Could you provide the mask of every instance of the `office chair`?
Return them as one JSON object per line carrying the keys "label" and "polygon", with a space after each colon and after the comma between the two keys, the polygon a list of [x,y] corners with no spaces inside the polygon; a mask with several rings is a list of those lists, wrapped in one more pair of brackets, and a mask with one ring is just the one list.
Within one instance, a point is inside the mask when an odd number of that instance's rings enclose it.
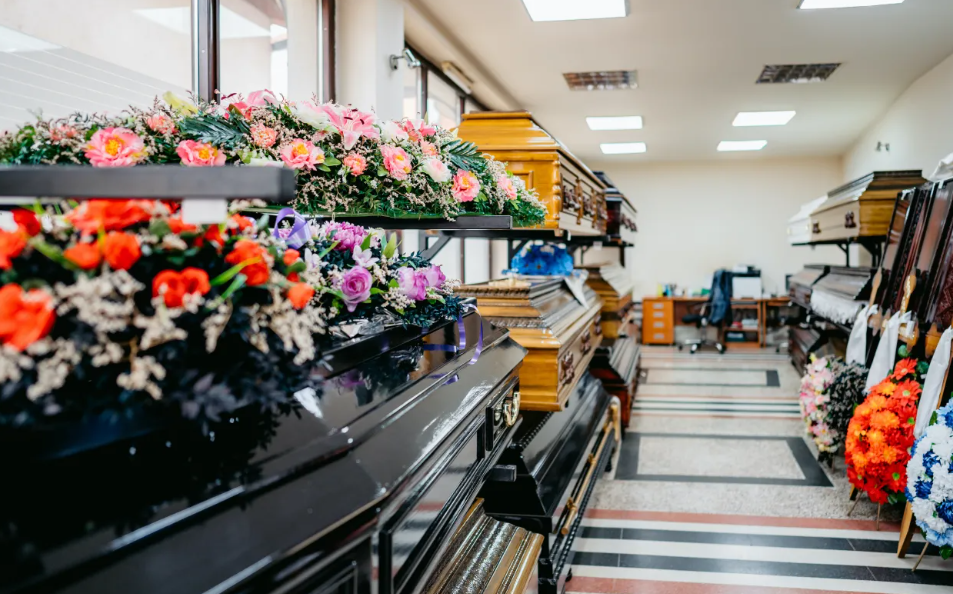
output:
{"label": "office chair", "polygon": [[677,347],[681,350],[686,346],[689,346],[691,354],[695,354],[702,346],[714,346],[717,351],[723,355],[725,351],[725,347],[722,340],[723,330],[723,325],[720,323],[714,325],[717,327],[717,337],[714,341],[708,337],[707,329],[711,325],[710,321],[711,301],[692,307],[692,312],[682,317],[682,322],[689,325],[693,324],[699,329],[700,333],[698,338],[686,340]]}

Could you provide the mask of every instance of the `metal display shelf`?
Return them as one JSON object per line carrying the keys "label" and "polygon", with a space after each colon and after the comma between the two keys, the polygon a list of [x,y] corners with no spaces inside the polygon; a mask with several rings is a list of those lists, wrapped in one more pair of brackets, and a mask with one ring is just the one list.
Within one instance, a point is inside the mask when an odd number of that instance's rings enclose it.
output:
{"label": "metal display shelf", "polygon": [[541,241],[566,245],[568,253],[572,254],[579,250],[583,253],[595,246],[619,248],[623,250],[620,256],[624,267],[624,248],[632,247],[632,243],[624,242],[619,236],[599,235],[574,235],[569,231],[558,229],[547,229],[516,228],[502,231],[484,230],[440,230],[437,242],[432,247],[425,243],[432,235],[421,233],[420,245],[428,245],[427,250],[436,249],[434,255],[452,238],[478,238],[506,240],[508,245],[508,254],[509,262],[528,243],[532,241]]}
{"label": "metal display shelf", "polygon": [[833,240],[790,244],[793,246],[808,246],[831,245],[837,246],[844,252],[846,260],[845,266],[851,266],[849,249],[851,245],[858,245],[862,247],[871,254],[873,267],[879,266],[883,256],[886,239],[885,235],[875,237],[867,237],[853,238],[845,240]]}
{"label": "metal display shelf", "polygon": [[494,230],[501,231],[511,229],[511,217],[507,215],[462,215],[453,220],[437,217],[403,217],[399,218],[373,215],[362,215],[339,213],[323,213],[309,214],[301,213],[306,217],[318,220],[328,220],[345,221],[368,227],[399,230]]}
{"label": "metal display shelf", "polygon": [[187,167],[171,165],[142,165],[133,167],[99,168],[88,166],[56,165],[38,165],[34,166],[0,166],[0,197],[31,198],[93,198],[126,199],[130,198],[210,200],[255,198],[274,203],[289,203],[295,196],[295,176],[292,170],[263,167]]}

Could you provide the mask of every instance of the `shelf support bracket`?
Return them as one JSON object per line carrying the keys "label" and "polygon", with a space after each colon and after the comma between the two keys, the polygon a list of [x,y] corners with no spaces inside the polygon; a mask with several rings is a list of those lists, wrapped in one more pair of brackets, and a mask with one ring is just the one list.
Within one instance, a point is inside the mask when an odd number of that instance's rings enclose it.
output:
{"label": "shelf support bracket", "polygon": [[421,232],[419,236],[420,240],[420,256],[430,261],[449,243],[452,237],[446,236],[440,236],[436,237],[436,241],[431,245],[429,243],[429,238],[432,237],[423,232]]}

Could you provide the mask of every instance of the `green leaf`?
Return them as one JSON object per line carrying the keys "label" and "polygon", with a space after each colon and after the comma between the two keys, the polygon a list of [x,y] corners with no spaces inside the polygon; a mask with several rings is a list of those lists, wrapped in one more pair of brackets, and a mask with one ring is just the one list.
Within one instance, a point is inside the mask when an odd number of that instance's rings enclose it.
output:
{"label": "green leaf", "polygon": [[214,146],[235,149],[243,142],[243,135],[249,133],[249,128],[243,117],[231,117],[227,120],[218,116],[204,114],[185,118],[179,122],[179,130],[183,135]]}
{"label": "green leaf", "polygon": [[398,246],[397,241],[397,237],[396,233],[391,235],[388,239],[387,243],[382,251],[383,256],[388,259],[392,258],[396,252]]}
{"label": "green leaf", "polygon": [[930,425],[936,424],[938,421],[938,414],[937,412],[933,412],[931,416],[930,423]]}
{"label": "green leaf", "polygon": [[920,361],[916,367],[917,372],[921,375],[925,375],[929,369],[929,362],[925,361]]}
{"label": "green leaf", "polygon": [[157,237],[161,240],[163,237],[171,232],[168,222],[164,219],[154,219],[149,226],[149,232]]}
{"label": "green leaf", "polygon": [[383,294],[386,292],[378,288],[374,287],[370,289],[370,294],[373,295],[379,294]]}
{"label": "green leaf", "polygon": [[378,166],[377,169],[377,175],[381,177],[383,177],[387,175],[387,170],[382,166]]}
{"label": "green leaf", "polygon": [[221,296],[221,299],[227,299],[238,290],[244,286],[247,279],[244,274],[238,274],[226,290]]}
{"label": "green leaf", "polygon": [[333,166],[340,165],[341,161],[336,158],[332,156],[327,156],[325,159],[324,164],[329,166]]}
{"label": "green leaf", "polygon": [[369,249],[371,242],[373,236],[369,233],[365,237],[360,246],[361,251]]}
{"label": "green leaf", "polygon": [[391,279],[387,285],[391,288],[395,288],[399,287],[399,282],[395,279]]}
{"label": "green leaf", "polygon": [[949,545],[945,545],[940,548],[939,552],[942,559],[946,560],[950,559],[953,554],[953,548]]}
{"label": "green leaf", "polygon": [[318,259],[322,259],[336,247],[339,243],[339,241],[334,241],[329,245],[330,246],[318,254]]}
{"label": "green leaf", "polygon": [[307,268],[307,264],[303,261],[299,260],[300,261],[295,262],[286,269],[288,274],[304,272]]}
{"label": "green leaf", "polygon": [[320,164],[317,166],[317,170],[318,169],[325,172],[329,172],[332,170],[325,164]]}
{"label": "green leaf", "polygon": [[476,202],[484,202],[488,200],[488,199],[484,192],[480,191],[475,199]]}
{"label": "green leaf", "polygon": [[253,258],[235,265],[230,268],[229,269],[210,280],[210,286],[219,286],[233,279],[240,273],[242,269],[249,265],[259,262],[261,258]]}
{"label": "green leaf", "polygon": [[915,419],[914,417],[910,417],[907,422],[908,424],[913,425],[915,424]]}
{"label": "green leaf", "polygon": [[902,344],[899,348],[898,350],[898,354],[901,358],[905,358],[909,356],[909,350],[906,344]]}
{"label": "green leaf", "polygon": [[63,266],[72,270],[78,270],[79,268],[74,264],[63,256],[62,250],[58,247],[47,243],[39,239],[33,239],[30,243],[37,251],[51,260]]}

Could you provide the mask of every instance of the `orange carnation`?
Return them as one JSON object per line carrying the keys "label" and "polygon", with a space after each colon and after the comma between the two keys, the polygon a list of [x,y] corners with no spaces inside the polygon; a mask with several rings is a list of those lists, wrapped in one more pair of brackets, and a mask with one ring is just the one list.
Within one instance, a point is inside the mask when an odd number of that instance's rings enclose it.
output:
{"label": "orange carnation", "polygon": [[288,291],[288,299],[296,309],[302,309],[308,304],[315,294],[315,289],[310,285],[306,283],[298,283],[293,285]]}
{"label": "orange carnation", "polygon": [[102,260],[102,256],[97,245],[90,243],[79,243],[63,251],[63,254],[65,258],[73,263],[83,270],[90,270],[98,267]]}
{"label": "orange carnation", "polygon": [[44,290],[33,289],[25,293],[19,284],[11,283],[0,288],[0,343],[11,347],[18,351],[22,351],[30,345],[46,336],[52,328],[55,318],[52,296]]}
{"label": "orange carnation", "polygon": [[106,261],[113,270],[127,270],[133,266],[141,256],[141,251],[138,238],[134,235],[124,232],[112,231],[102,240],[102,249],[104,257]]}
{"label": "orange carnation", "polygon": [[211,289],[207,272],[198,268],[190,267],[179,272],[166,269],[155,276],[153,280],[153,298],[162,294],[166,307],[183,307],[185,295],[206,295]]}
{"label": "orange carnation", "polygon": [[282,261],[286,266],[290,266],[296,262],[300,259],[300,252],[294,249],[287,249],[282,256]]}
{"label": "orange carnation", "polygon": [[176,234],[187,233],[196,233],[199,228],[195,225],[186,223],[179,217],[175,217],[173,218],[169,218],[167,222],[171,232]]}
{"label": "orange carnation", "polygon": [[12,232],[0,230],[0,269],[6,270],[12,268],[12,259],[18,257],[22,252],[26,245],[26,238],[23,232],[19,231]]}
{"label": "orange carnation", "polygon": [[240,270],[246,277],[246,284],[251,287],[268,283],[270,272],[266,250],[260,245],[254,241],[245,239],[236,242],[232,250],[225,258],[226,262],[233,265],[248,263]]}
{"label": "orange carnation", "polygon": [[155,208],[155,202],[150,200],[117,200],[97,199],[83,202],[65,217],[76,229],[85,234],[93,234],[103,231],[121,230],[137,223],[148,221]]}

